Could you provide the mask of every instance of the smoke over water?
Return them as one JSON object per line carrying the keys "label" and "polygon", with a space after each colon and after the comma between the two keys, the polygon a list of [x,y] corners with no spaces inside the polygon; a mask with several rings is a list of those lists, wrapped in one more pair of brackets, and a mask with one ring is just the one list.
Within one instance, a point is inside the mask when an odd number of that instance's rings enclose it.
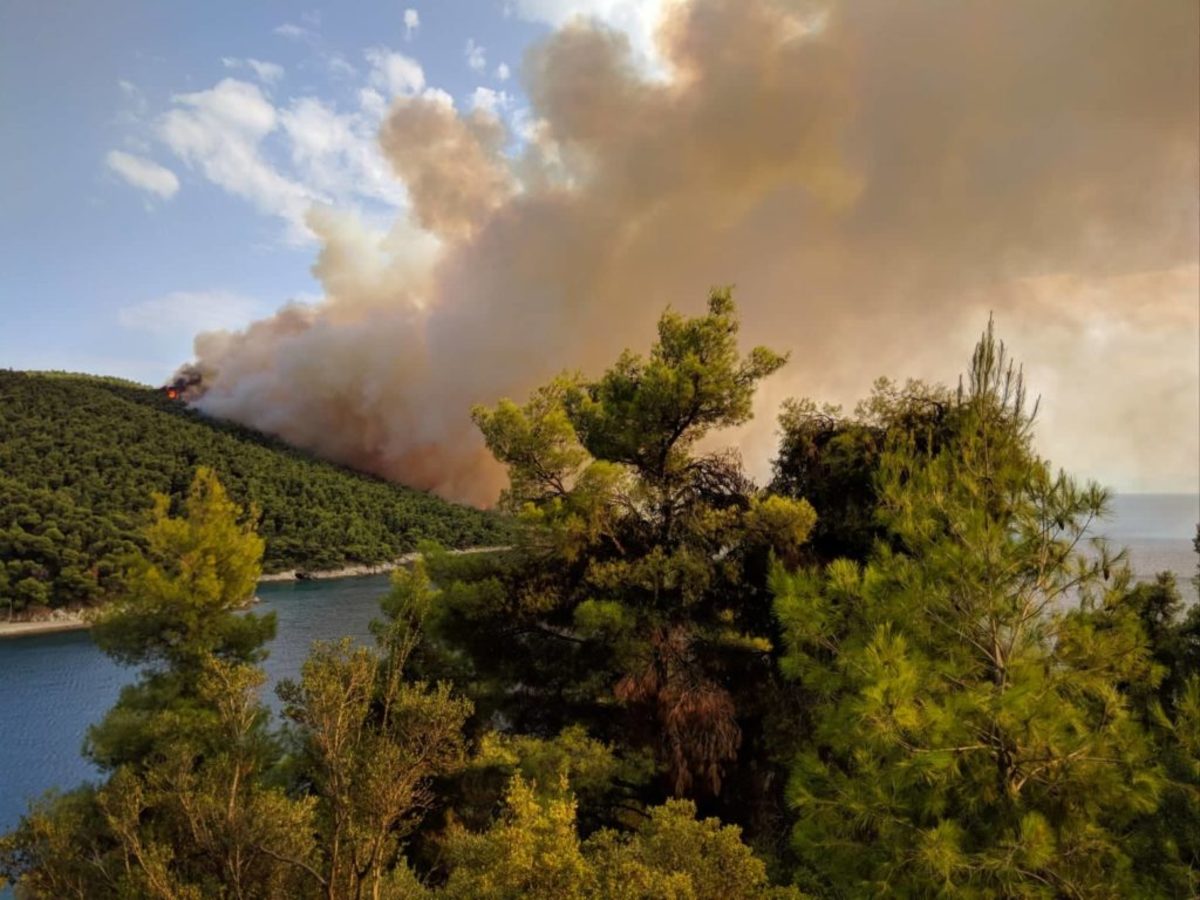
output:
{"label": "smoke over water", "polygon": [[1059,464],[1130,487],[1195,489],[1198,424],[1198,111],[1200,8],[1193,0],[1014,2],[796,4],[766,0],[693,0],[668,5],[658,36],[667,77],[649,78],[635,65],[625,35],[581,22],[564,27],[528,52],[522,72],[534,115],[519,156],[506,156],[504,126],[484,111],[464,115],[433,99],[399,98],[381,130],[381,146],[410,196],[410,209],[388,234],[375,233],[348,213],[314,208],[308,222],[323,244],[314,269],[326,293],[318,306],[290,306],[240,333],[203,333],[195,344],[204,411],[258,427],[332,458],[456,499],[488,504],[503,482],[468,419],[470,405],[525,393],[565,367],[595,372],[625,346],[643,349],[664,306],[699,312],[711,284],[736,283],[746,340],[792,351],[792,362],[765,389],[756,423],[738,437],[751,467],[761,474],[773,447],[774,410],[785,395],[853,401],[878,374],[954,379],[989,311],[1044,397],[1040,445]]}

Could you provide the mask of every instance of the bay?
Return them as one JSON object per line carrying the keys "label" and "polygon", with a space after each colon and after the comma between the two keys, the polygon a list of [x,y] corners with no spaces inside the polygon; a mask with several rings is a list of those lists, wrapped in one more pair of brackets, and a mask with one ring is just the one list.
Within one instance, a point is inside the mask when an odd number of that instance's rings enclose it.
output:
{"label": "bay", "polygon": [[[56,786],[68,788],[100,775],[80,753],[87,728],[115,703],[121,687],[135,678],[136,670],[119,667],[95,647],[87,630],[77,630],[0,640],[0,833],[16,825],[29,800]],[[278,634],[268,647],[266,699],[277,708],[273,686],[284,678],[297,678],[312,641],[347,637],[370,644],[369,622],[379,616],[379,601],[389,588],[388,575],[263,584],[256,591],[263,602],[254,608],[255,612],[275,611]]]}

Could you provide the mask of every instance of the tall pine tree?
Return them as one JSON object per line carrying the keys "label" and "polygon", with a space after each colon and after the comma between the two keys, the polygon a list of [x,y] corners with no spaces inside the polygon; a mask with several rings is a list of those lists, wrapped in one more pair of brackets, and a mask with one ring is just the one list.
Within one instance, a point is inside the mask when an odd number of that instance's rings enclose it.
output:
{"label": "tall pine tree", "polygon": [[782,665],[811,705],[811,731],[796,747],[788,793],[795,815],[794,846],[812,885],[846,895],[1113,896],[1136,892],[1123,842],[1137,817],[1155,809],[1163,780],[1147,739],[1120,685],[1158,677],[1134,611],[1115,609],[1114,627],[1096,628],[1093,610],[1121,604],[1125,595],[1107,582],[1116,562],[1102,545],[1081,554],[1089,525],[1106,510],[1107,494],[1054,473],[1031,449],[1032,419],[1021,376],[988,326],[951,408],[946,439],[930,443],[911,431],[892,432],[878,469],[879,520],[885,532],[865,565],[840,559],[817,571],[774,569],[773,583],[788,650]]}
{"label": "tall pine tree", "polygon": [[523,525],[512,551],[487,558],[433,556],[430,571],[441,586],[423,664],[457,682],[476,702],[480,724],[551,739],[573,725],[620,749],[632,769],[643,755],[655,761],[661,777],[646,786],[615,777],[609,811],[601,803],[580,811],[589,825],[604,824],[628,801],[655,802],[669,795],[695,797],[745,825],[779,783],[767,749],[766,725],[776,682],[774,626],[766,580],[770,552],[794,561],[816,518],[807,502],[764,494],[749,481],[735,455],[696,449],[707,434],[748,421],[757,384],[784,364],[784,356],[762,347],[740,353],[736,310],[729,290],[713,291],[706,315],[690,318],[669,311],[659,321],[658,338],[647,357],[627,352],[596,381],[565,375],[538,391],[523,406],[509,401],[473,413],[490,450],[509,469],[511,486],[503,501]]}

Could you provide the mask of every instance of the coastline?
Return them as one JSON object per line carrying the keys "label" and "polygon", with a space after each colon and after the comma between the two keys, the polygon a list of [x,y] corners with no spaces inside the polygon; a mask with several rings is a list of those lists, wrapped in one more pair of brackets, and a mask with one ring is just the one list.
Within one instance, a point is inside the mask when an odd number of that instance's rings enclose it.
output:
{"label": "coastline", "polygon": [[81,611],[56,610],[48,619],[10,622],[0,620],[0,639],[21,637],[89,628],[91,623],[85,613]]}
{"label": "coastline", "polygon": [[[413,563],[420,555],[417,551],[402,555],[394,561],[372,565],[354,565],[332,570],[311,570],[295,569],[277,573],[265,574],[260,577],[258,584],[310,580],[321,580],[356,577],[384,574]],[[46,619],[21,621],[0,621],[0,639],[15,638],[65,631],[88,629],[91,624],[89,610],[59,610],[53,610]],[[502,546],[450,550],[451,555],[459,555],[485,553],[508,549]],[[258,598],[251,598],[247,605],[252,605]]]}
{"label": "coastline", "polygon": [[[259,583],[273,583],[309,580],[322,580],[385,574],[414,562],[422,555],[415,551],[403,555],[395,560],[374,565],[360,564],[329,570],[313,570],[295,569],[277,573],[265,574],[260,577]],[[509,549],[506,545],[448,550],[449,555],[469,555],[494,552]]]}

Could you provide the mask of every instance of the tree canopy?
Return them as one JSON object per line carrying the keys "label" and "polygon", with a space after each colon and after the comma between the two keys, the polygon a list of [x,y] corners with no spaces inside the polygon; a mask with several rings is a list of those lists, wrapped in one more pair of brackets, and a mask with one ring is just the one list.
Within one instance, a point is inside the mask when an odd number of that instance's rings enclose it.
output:
{"label": "tree canopy", "polygon": [[907,422],[886,434],[876,478],[882,534],[864,562],[842,558],[820,568],[791,572],[777,565],[772,580],[788,650],[780,665],[811,698],[811,727],[797,744],[787,796],[797,815],[793,844],[814,884],[868,893],[945,891],[960,896],[1130,896],[1148,888],[1131,874],[1125,843],[1135,819],[1156,809],[1166,780],[1151,740],[1124,686],[1157,684],[1161,675],[1123,584],[1111,579],[1117,562],[1099,541],[1089,556],[1078,552],[1092,522],[1105,512],[1109,496],[1097,486],[1080,487],[1034,454],[1023,378],[989,328],[977,348],[965,382],[946,407],[941,439],[930,443]]}
{"label": "tree canopy", "polygon": [[816,517],[808,502],[759,492],[731,453],[697,453],[697,444],[712,431],[748,420],[755,386],[785,363],[785,357],[761,346],[740,354],[736,310],[729,290],[715,290],[705,315],[690,319],[669,311],[659,322],[658,339],[646,357],[628,351],[595,381],[568,374],[539,389],[523,407],[509,401],[473,411],[489,448],[509,468],[511,485],[504,504],[520,516],[521,529],[510,553],[473,561],[434,554],[429,564],[442,590],[423,664],[460,685],[476,701],[480,723],[500,716],[517,730],[548,738],[577,723],[601,740],[623,747],[627,765],[644,772],[643,756],[655,761],[653,778],[614,781],[611,812],[592,811],[603,822],[632,796],[648,802],[679,794],[727,799],[769,787],[726,781],[741,757],[765,759],[763,716],[770,689],[774,624],[766,585],[767,557],[795,558]]}
{"label": "tree canopy", "polygon": [[122,566],[123,596],[104,610],[94,635],[105,652],[143,671],[87,739],[104,781],[41,799],[0,843],[0,871],[24,897],[385,898],[1182,897],[1200,894],[1200,611],[1185,610],[1172,575],[1137,584],[1119,551],[1091,535],[1110,498],[1098,485],[1081,485],[1037,455],[1024,377],[988,324],[958,388],[884,382],[850,415],[800,399],[785,405],[772,485],[755,486],[734,453],[706,449],[717,431],[748,419],[754,387],[785,363],[779,352],[741,349],[731,293],[718,289],[699,317],[666,312],[647,355],[627,351],[597,378],[566,372],[526,398],[472,411],[489,448],[511,475],[502,503],[514,521],[510,546],[484,555],[456,556],[431,543],[413,567],[395,573],[369,648],[341,642],[315,644],[298,680],[279,686],[284,727],[273,729],[258,693],[272,620],[239,609],[263,565],[257,513],[226,493],[213,469],[199,467],[181,498],[157,497]]}

